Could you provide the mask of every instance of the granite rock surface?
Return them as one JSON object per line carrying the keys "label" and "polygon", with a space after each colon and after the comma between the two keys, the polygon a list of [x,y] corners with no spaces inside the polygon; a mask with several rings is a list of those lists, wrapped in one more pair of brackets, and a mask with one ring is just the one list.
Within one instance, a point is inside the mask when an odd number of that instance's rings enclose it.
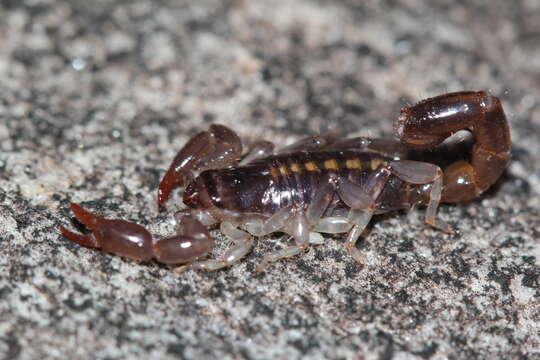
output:
{"label": "granite rock surface", "polygon": [[[115,1],[8,0],[0,2],[0,358],[197,359],[540,359],[540,1],[531,0],[454,1],[442,0],[326,1],[289,0]],[[57,226],[70,224],[69,202],[76,202],[101,215],[127,219],[145,225],[158,237],[174,232],[173,211],[181,206],[178,193],[168,204],[168,212],[158,213],[155,205],[156,187],[177,150],[190,136],[216,122],[232,127],[249,143],[265,137],[283,146],[332,122],[348,135],[392,137],[392,123],[402,106],[436,94],[464,89],[486,89],[502,98],[513,136],[513,159],[501,180],[481,199],[460,205],[443,205],[438,213],[458,231],[450,236],[413,221],[401,212],[375,218],[359,247],[366,257],[365,266],[356,265],[343,249],[343,236],[328,237],[324,245],[313,247],[304,256],[275,264],[259,275],[254,270],[264,254],[287,243],[278,235],[258,239],[256,249],[240,264],[214,273],[188,272],[179,275],[169,267],[152,262],[141,264],[71,244],[58,233]],[[218,255],[227,247],[224,237],[215,229]]]}

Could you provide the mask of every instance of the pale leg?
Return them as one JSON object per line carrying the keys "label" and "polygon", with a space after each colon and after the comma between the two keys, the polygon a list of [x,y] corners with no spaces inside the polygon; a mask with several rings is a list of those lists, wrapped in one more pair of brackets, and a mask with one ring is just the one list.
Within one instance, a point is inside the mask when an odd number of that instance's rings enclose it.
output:
{"label": "pale leg", "polygon": [[253,249],[253,239],[248,233],[237,228],[232,223],[226,222],[222,222],[220,229],[222,233],[233,241],[233,245],[218,259],[212,259],[195,262],[185,266],[186,269],[204,270],[211,271],[217,270],[231,265],[239,261],[247,255]]}
{"label": "pale leg", "polygon": [[256,269],[257,272],[264,270],[269,263],[277,261],[281,259],[293,257],[299,254],[306,249],[309,245],[310,232],[307,219],[304,213],[298,210],[295,215],[291,217],[287,225],[288,232],[292,233],[296,244],[285,248],[274,251],[264,256],[262,261]]}
{"label": "pale leg", "polygon": [[250,148],[248,152],[240,162],[239,164],[242,166],[250,163],[255,160],[269,156],[273,153],[275,146],[272,142],[262,140],[253,144]]}
{"label": "pale leg", "polygon": [[362,234],[369,223],[372,217],[373,213],[373,209],[368,209],[364,210],[351,210],[348,217],[350,223],[354,224],[350,232],[348,233],[346,241],[346,246],[350,255],[357,263],[362,264],[364,263],[362,254],[356,247],[356,243],[361,234]]}
{"label": "pale leg", "polygon": [[401,179],[412,184],[431,184],[431,189],[430,198],[427,209],[426,209],[425,220],[430,225],[447,233],[452,233],[453,231],[449,224],[435,218],[437,209],[440,202],[443,182],[442,171],[438,166],[429,163],[407,160],[402,160],[400,161],[392,161],[389,165],[393,174],[397,176]]}
{"label": "pale leg", "polygon": [[[338,191],[340,197],[351,209],[348,216],[347,221],[352,227],[347,236],[346,245],[348,252],[357,263],[363,264],[363,258],[360,251],[356,247],[356,242],[367,226],[372,217],[375,207],[375,202],[382,191],[390,176],[390,170],[384,165],[380,165],[378,169],[371,175],[366,184],[362,186],[351,182],[345,178],[340,178],[340,187]],[[334,220],[336,226],[341,226],[338,221]]]}

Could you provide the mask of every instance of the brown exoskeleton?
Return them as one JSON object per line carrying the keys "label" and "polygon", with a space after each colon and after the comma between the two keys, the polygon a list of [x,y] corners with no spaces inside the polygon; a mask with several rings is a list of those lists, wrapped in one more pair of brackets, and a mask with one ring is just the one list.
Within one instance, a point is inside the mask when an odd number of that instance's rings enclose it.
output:
{"label": "brown exoskeleton", "polygon": [[[425,222],[445,232],[453,232],[449,225],[436,219],[436,211],[440,202],[460,202],[478,197],[500,177],[511,157],[511,142],[508,124],[500,100],[485,91],[451,93],[432,98],[403,109],[395,124],[395,130],[401,142],[360,137],[340,140],[325,134],[304,139],[276,153],[271,142],[259,142],[242,159],[242,144],[237,134],[223,125],[212,125],[209,130],[196,135],[179,151],[161,182],[158,191],[158,206],[162,207],[174,188],[185,187],[183,201],[187,208],[178,212],[179,233],[155,242],[149,232],[141,226],[122,220],[110,220],[92,214],[75,204],[71,205],[74,216],[89,230],[82,234],[73,232],[64,227],[59,228],[64,236],[80,245],[98,248],[117,255],[144,261],[152,259],[168,264],[186,264],[186,268],[216,270],[237,262],[252,250],[253,236],[262,236],[279,231],[291,234],[295,244],[266,255],[257,270],[262,269],[270,262],[299,254],[312,243],[320,243],[323,239],[320,233],[347,233],[346,246],[355,261],[362,263],[362,257],[355,245],[373,215],[399,209],[406,209],[418,204],[427,206]],[[401,155],[405,148],[418,150],[431,149],[459,130],[470,130],[475,141],[470,162],[459,161],[442,170],[434,164],[402,159]],[[233,240],[234,244],[220,259],[201,259],[213,249],[214,241],[206,227],[220,222],[223,233]]]}

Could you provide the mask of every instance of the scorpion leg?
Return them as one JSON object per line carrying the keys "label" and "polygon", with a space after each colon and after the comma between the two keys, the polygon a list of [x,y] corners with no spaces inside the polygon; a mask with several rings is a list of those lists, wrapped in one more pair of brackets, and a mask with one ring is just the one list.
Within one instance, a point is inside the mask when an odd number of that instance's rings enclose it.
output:
{"label": "scorpion leg", "polygon": [[[335,142],[337,137],[337,130],[329,126],[321,129],[321,134],[304,138],[297,141],[279,150],[279,154],[289,153],[299,151],[316,150],[326,148]],[[250,148],[248,152],[240,162],[240,165],[244,165],[248,164],[254,160],[274,154],[275,144],[269,141],[262,140],[253,144]]]}
{"label": "scorpion leg", "polygon": [[280,154],[296,152],[297,151],[308,151],[319,150],[324,149],[336,142],[339,134],[339,129],[331,126],[322,126],[320,130],[320,134],[318,135],[303,138],[279,150]]}
{"label": "scorpion leg", "polygon": [[195,262],[185,266],[186,269],[213,271],[229,266],[239,261],[247,255],[253,249],[253,239],[248,233],[239,229],[233,224],[229,222],[221,222],[220,229],[222,233],[233,241],[234,245],[224,253],[220,259],[212,259]]}
{"label": "scorpion leg", "polygon": [[313,224],[313,229],[314,233],[341,233],[349,231],[352,225],[346,217],[340,217],[336,216],[328,217],[322,217],[332,200],[339,182],[338,177],[334,174],[330,173],[325,176],[322,181],[323,185],[313,197],[307,210],[306,215],[310,224]]}
{"label": "scorpion leg", "polygon": [[409,209],[407,211],[407,217],[408,221],[412,224],[417,225],[419,224],[419,220],[417,216],[418,205],[417,203],[413,203]]}
{"label": "scorpion leg", "polygon": [[256,267],[256,272],[260,272],[264,270],[270,263],[279,261],[279,260],[293,257],[301,253],[307,246],[291,245],[293,246],[288,246],[282,249],[277,250],[265,255],[261,263]]}
{"label": "scorpion leg", "polygon": [[425,100],[411,107],[402,109],[401,113],[394,126],[397,134],[403,144],[413,149],[421,150],[430,149],[439,144],[454,133],[461,130],[467,130],[471,132],[475,141],[470,162],[459,161],[450,165],[444,172],[441,198],[442,202],[457,202],[473,199],[490,187],[500,176],[504,170],[511,156],[511,141],[508,124],[500,100],[496,97],[484,91],[474,92],[468,91],[446,94]]}
{"label": "scorpion leg", "polygon": [[347,217],[333,216],[329,217],[325,217],[320,219],[316,224],[313,230],[316,232],[335,234],[344,233],[349,231],[353,225],[348,219]]}
{"label": "scorpion leg", "polygon": [[170,194],[175,188],[184,186],[199,173],[205,170],[221,168],[236,164],[241,155],[242,149],[241,141],[235,132],[225,126],[215,124],[210,126],[208,131],[201,132],[190,139],[182,149],[178,152],[165,175],[161,181],[158,190],[158,207],[161,208],[168,198]]}
{"label": "scorpion leg", "polygon": [[268,156],[273,153],[275,147],[274,143],[265,140],[261,140],[251,145],[251,146],[244,158],[240,161],[239,165],[244,165],[248,164],[257,159],[263,158]]}
{"label": "scorpion leg", "polygon": [[348,219],[350,223],[354,224],[352,228],[347,235],[346,242],[346,246],[350,255],[356,262],[360,264],[364,264],[363,258],[364,258],[360,250],[356,247],[356,243],[361,234],[362,234],[369,223],[373,215],[374,211],[373,207],[363,210],[352,210],[349,212]]}
{"label": "scorpion leg", "polygon": [[316,135],[318,136],[313,136],[301,139],[279,150],[280,154],[290,153],[298,151],[306,151],[324,148],[330,142],[325,137],[321,135]]}
{"label": "scorpion leg", "polygon": [[293,257],[306,250],[309,245],[310,232],[309,225],[306,215],[301,211],[297,211],[290,219],[288,223],[288,229],[295,241],[295,245],[288,246],[282,249],[277,250],[265,255],[261,263],[256,267],[256,272],[259,272],[265,269],[271,262],[275,262],[285,258]]}
{"label": "scorpion leg", "polygon": [[295,240],[295,244],[272,252],[264,256],[263,260],[257,268],[257,272],[261,271],[272,262],[298,255],[308,247],[310,243],[320,243],[324,240],[321,235],[310,231],[313,226],[317,224],[328,207],[335,193],[336,179],[334,175],[327,175],[321,180],[322,184],[306,210],[299,209],[295,210],[295,206],[290,206],[280,210],[265,222],[259,230],[259,234],[275,232],[285,227]]}
{"label": "scorpion leg", "polygon": [[327,209],[331,202],[334,196],[336,189],[338,180],[336,175],[332,174],[327,174],[322,177],[318,191],[314,195],[307,209],[306,214],[308,220],[310,224],[317,224],[320,220],[322,216]]}
{"label": "scorpion leg", "polygon": [[178,228],[178,232],[182,232],[182,217],[189,216],[193,217],[203,225],[206,226],[211,226],[220,222],[214,218],[209,212],[202,210],[197,210],[188,208],[186,209],[178,210],[174,215]]}
{"label": "scorpion leg", "polygon": [[375,202],[382,191],[390,175],[390,171],[387,166],[381,164],[369,177],[367,183],[363,186],[354,183],[343,177],[340,178],[338,193],[341,199],[351,208],[347,220],[353,225],[347,236],[346,242],[346,246],[351,257],[359,264],[363,264],[363,257],[360,251],[356,247],[356,242],[369,223],[376,207]]}
{"label": "scorpion leg", "polygon": [[326,150],[332,151],[345,150],[359,150],[371,152],[398,159],[406,156],[409,150],[406,146],[395,140],[364,137],[355,137],[340,140],[330,145]]}
{"label": "scorpion leg", "polygon": [[430,197],[425,216],[425,221],[432,226],[447,233],[452,233],[453,231],[451,227],[443,221],[436,219],[436,214],[437,208],[441,199],[441,195],[443,182],[442,170],[438,166],[428,163],[409,160],[400,160],[398,161],[393,161],[389,163],[392,173],[401,179],[412,184],[431,184]]}
{"label": "scorpion leg", "polygon": [[251,234],[258,237],[264,236],[274,232],[280,231],[286,226],[289,219],[294,211],[294,206],[292,205],[283,208],[279,210],[270,217],[264,221],[260,219],[247,219],[243,224],[243,228]]}
{"label": "scorpion leg", "polygon": [[[288,228],[294,221],[290,220],[296,218],[295,213],[295,207],[293,205],[282,208],[269,218],[264,221],[258,219],[246,221],[243,226],[250,233],[256,236],[262,236]],[[263,261],[257,266],[256,271],[259,272],[263,270],[270,263],[280,259],[294,256],[300,253],[307,245],[309,241],[309,231],[307,227],[307,218],[304,223],[305,216],[302,217],[293,231],[297,231],[299,240],[295,246],[290,246],[270,253],[264,256]],[[300,241],[301,246],[298,245]]]}

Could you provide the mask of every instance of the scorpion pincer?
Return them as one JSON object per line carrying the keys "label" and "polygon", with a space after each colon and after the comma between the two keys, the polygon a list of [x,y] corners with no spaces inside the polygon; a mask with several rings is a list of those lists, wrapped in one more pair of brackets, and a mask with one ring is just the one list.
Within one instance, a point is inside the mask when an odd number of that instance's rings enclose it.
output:
{"label": "scorpion pincer", "polygon": [[[261,270],[271,262],[301,254],[311,243],[320,243],[324,240],[320,233],[346,233],[346,248],[355,261],[362,264],[362,255],[355,245],[373,215],[399,209],[408,209],[416,205],[426,205],[425,222],[447,233],[452,232],[451,226],[435,218],[439,202],[454,203],[476,198],[492,185],[502,174],[511,156],[511,142],[508,124],[500,100],[486,91],[464,91],[437,96],[403,109],[395,123],[396,135],[402,142],[358,137],[341,140],[330,134],[308,137],[275,153],[273,143],[262,141],[254,144],[247,153],[243,154],[241,141],[235,132],[222,125],[215,125],[191,138],[177,154],[161,182],[158,191],[158,207],[162,208],[173,189],[184,187],[183,201],[187,208],[177,212],[178,234],[155,241],[145,227],[126,221],[99,217],[72,203],[71,208],[78,222],[84,225],[83,233],[73,232],[62,226],[60,230],[64,236],[80,245],[97,248],[124,257],[145,261],[153,259],[166,264],[185,264],[184,268],[214,270],[236,263],[250,252],[254,245],[253,236],[261,237],[274,232],[285,232],[294,239],[294,244],[265,255],[257,269]],[[407,149],[428,150],[438,145],[460,129],[472,132],[474,143],[470,159],[453,163],[443,171],[435,164],[404,159]],[[204,258],[212,251],[214,240],[206,228],[221,222],[221,231],[234,242],[218,260]]]}

